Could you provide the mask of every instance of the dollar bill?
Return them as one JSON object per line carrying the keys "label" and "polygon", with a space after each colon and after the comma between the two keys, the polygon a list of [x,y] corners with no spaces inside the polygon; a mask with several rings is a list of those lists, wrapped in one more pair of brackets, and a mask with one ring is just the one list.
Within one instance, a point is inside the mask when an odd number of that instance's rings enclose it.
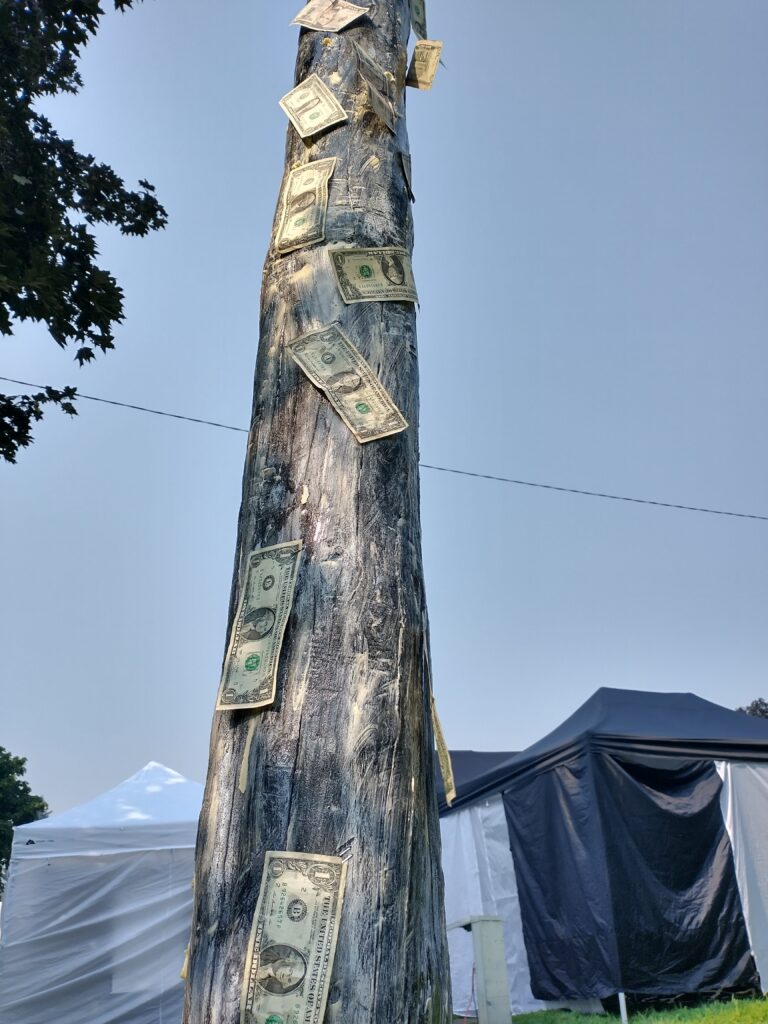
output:
{"label": "dollar bill", "polygon": [[330,258],[342,298],[346,304],[369,301],[398,301],[417,302],[418,298],[412,272],[410,256],[404,248],[386,248],[356,249],[328,249]]}
{"label": "dollar bill", "polygon": [[411,0],[411,21],[414,32],[420,39],[427,39],[425,0]]}
{"label": "dollar bill", "polygon": [[278,252],[285,253],[325,239],[325,228],[328,199],[328,184],[336,164],[336,157],[315,161],[290,171],[281,202],[281,210],[275,246]]}
{"label": "dollar bill", "polygon": [[456,798],[456,791],[451,758],[444,736],[433,695],[431,701],[431,708],[433,732],[444,790],[446,803],[449,807]]}
{"label": "dollar bill", "polygon": [[411,202],[416,202],[412,187],[412,162],[410,153],[399,151],[399,155],[408,193]]}
{"label": "dollar bill", "polygon": [[357,57],[359,71],[366,84],[371,105],[374,111],[394,134],[396,130],[397,114],[395,100],[395,80],[393,75],[381,68],[375,60],[355,42],[353,42]]}
{"label": "dollar bill", "polygon": [[292,541],[272,546],[255,549],[248,557],[241,597],[232,626],[220,687],[217,710],[264,707],[274,703],[278,663],[283,636],[292,604],[302,545],[302,541]]}
{"label": "dollar bill", "polygon": [[373,110],[379,118],[393,134],[396,134],[396,125],[397,115],[393,103],[373,85],[369,82],[366,82],[370,103]]}
{"label": "dollar bill", "polygon": [[344,0],[312,0],[299,13],[290,24],[299,25],[315,31],[338,32],[369,12],[368,8],[355,5]]}
{"label": "dollar bill", "polygon": [[431,89],[436,71],[439,64],[443,43],[439,41],[429,41],[423,40],[416,44],[406,78],[406,85],[424,90]]}
{"label": "dollar bill", "polygon": [[308,853],[268,851],[266,855],[260,890],[249,939],[240,1001],[240,1024],[321,1024],[325,1011],[337,942],[346,876],[346,862],[340,858]]}
{"label": "dollar bill", "polygon": [[302,138],[307,138],[329,127],[347,121],[347,115],[332,92],[316,74],[312,74],[280,100],[280,105]]}
{"label": "dollar bill", "polygon": [[371,84],[388,99],[394,100],[395,78],[391,73],[384,70],[367,51],[362,48],[357,42],[353,40],[353,45],[357,58],[360,72],[365,81]]}
{"label": "dollar bill", "polygon": [[336,325],[332,325],[299,337],[288,345],[289,353],[313,383],[325,393],[330,402],[361,444],[397,433],[407,428],[408,424],[386,390],[353,344]]}

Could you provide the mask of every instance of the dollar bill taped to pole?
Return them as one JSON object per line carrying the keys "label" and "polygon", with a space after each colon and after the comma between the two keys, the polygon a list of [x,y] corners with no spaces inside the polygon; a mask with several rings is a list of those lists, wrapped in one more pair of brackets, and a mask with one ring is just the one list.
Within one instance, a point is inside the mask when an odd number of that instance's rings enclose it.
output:
{"label": "dollar bill taped to pole", "polygon": [[427,39],[426,13],[425,4],[425,0],[410,0],[411,12],[411,21],[414,32],[420,39]]}
{"label": "dollar bill taped to pole", "polygon": [[407,428],[407,422],[371,368],[354,345],[335,324],[303,335],[287,345],[290,354],[314,385],[323,391],[334,408],[361,444],[395,434]]}
{"label": "dollar bill taped to pole", "polygon": [[342,298],[346,304],[369,301],[396,301],[417,302],[418,298],[412,271],[410,256],[406,250],[398,247],[362,249],[329,248],[328,253]]}
{"label": "dollar bill taped to pole", "polygon": [[314,31],[338,32],[368,13],[368,8],[355,5],[344,0],[311,0],[298,14],[292,21],[291,25],[299,25]]}
{"label": "dollar bill taped to pole", "polygon": [[281,207],[275,247],[279,253],[283,254],[324,240],[328,200],[329,182],[336,165],[336,156],[312,162],[290,171],[281,199]]}
{"label": "dollar bill taped to pole", "polygon": [[367,87],[371,107],[377,115],[386,125],[392,133],[396,133],[397,113],[395,99],[395,79],[393,75],[381,68],[379,64],[353,40],[353,45],[357,56],[359,72]]}
{"label": "dollar bill taped to pole", "polygon": [[404,151],[399,151],[399,156],[409,197],[412,203],[416,201],[412,186],[412,163],[411,154]]}
{"label": "dollar bill taped to pole", "polygon": [[431,699],[431,708],[433,731],[441,775],[443,782],[446,803],[450,806],[456,797],[456,792],[451,757],[445,740],[434,697],[432,694]]}
{"label": "dollar bill taped to pole", "polygon": [[346,113],[332,92],[316,74],[312,74],[279,100],[280,105],[302,138],[310,137],[332,126],[348,120]]}
{"label": "dollar bill taped to pole", "polygon": [[440,60],[443,45],[442,41],[434,41],[424,40],[418,42],[414,49],[406,78],[406,85],[412,87],[423,90],[431,89]]}
{"label": "dollar bill taped to pole", "polygon": [[303,543],[299,540],[253,550],[247,557],[239,603],[232,625],[219,691],[217,710],[225,710],[264,707],[274,703],[279,659],[284,632],[291,610]]}
{"label": "dollar bill taped to pole", "polygon": [[310,853],[267,851],[260,889],[247,949],[240,1004],[240,1024],[322,1024],[331,980],[348,864],[340,858]]}
{"label": "dollar bill taped to pole", "polygon": [[430,654],[425,640],[423,651],[423,661],[427,687],[430,699],[433,734],[444,791],[446,803],[450,806],[456,797],[456,790],[451,758],[445,739],[438,713],[433,689]]}

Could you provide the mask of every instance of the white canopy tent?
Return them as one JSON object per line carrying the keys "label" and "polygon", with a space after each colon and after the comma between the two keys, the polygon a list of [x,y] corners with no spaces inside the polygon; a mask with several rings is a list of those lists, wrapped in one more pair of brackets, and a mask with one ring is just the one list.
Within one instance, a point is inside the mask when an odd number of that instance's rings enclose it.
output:
{"label": "white canopy tent", "polygon": [[181,1015],[183,984],[179,976],[189,934],[195,839],[203,787],[152,761],[131,778],[93,800],[65,812],[15,829],[0,929],[0,1024],[135,1024],[176,1024]]}

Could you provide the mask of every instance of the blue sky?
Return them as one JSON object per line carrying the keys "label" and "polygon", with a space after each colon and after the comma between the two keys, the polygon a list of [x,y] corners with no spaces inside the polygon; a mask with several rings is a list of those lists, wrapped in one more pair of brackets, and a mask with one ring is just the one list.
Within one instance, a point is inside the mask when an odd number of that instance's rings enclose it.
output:
{"label": "blue sky", "polygon": [[[765,463],[768,300],[768,132],[766,124],[768,7],[762,0],[578,0],[433,0],[428,10],[430,36],[445,41],[444,62],[431,93],[409,92],[422,388],[421,458],[427,463],[567,486],[768,515]],[[29,758],[29,782],[59,810],[97,794],[153,758],[202,781],[225,634],[245,436],[81,401],[76,421],[51,412],[16,467],[0,467],[0,563],[3,581],[0,658],[4,705],[0,744]],[[768,693],[768,524],[530,489],[426,471],[422,472],[422,513],[436,693],[449,746],[518,750],[548,732],[600,685],[693,692],[730,707]],[[203,0],[151,0],[125,16],[109,15],[83,61],[85,91],[51,104],[59,129],[131,180],[151,179],[171,215],[168,230],[142,241],[100,231],[102,257],[127,291],[127,316],[114,353],[81,370],[37,328],[25,327],[1,347],[0,374],[36,382],[77,385],[87,393],[244,426],[248,423],[257,336],[259,282],[281,176],[286,122],[277,101],[291,87],[297,34],[291,5],[222,0],[213,17]]]}

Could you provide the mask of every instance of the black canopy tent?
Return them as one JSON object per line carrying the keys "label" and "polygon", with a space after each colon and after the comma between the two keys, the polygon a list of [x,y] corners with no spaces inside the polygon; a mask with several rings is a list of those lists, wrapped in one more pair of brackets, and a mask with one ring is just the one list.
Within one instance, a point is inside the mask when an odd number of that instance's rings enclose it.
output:
{"label": "black canopy tent", "polygon": [[619,991],[657,996],[758,987],[759,980],[749,944],[729,841],[720,807],[721,782],[714,761],[768,762],[768,722],[725,709],[691,694],[630,691],[603,688],[545,738],[518,755],[457,753],[457,797],[450,809],[441,804],[443,815],[500,792],[506,812],[533,995],[544,1000],[604,998]]}
{"label": "black canopy tent", "polygon": [[732,711],[690,693],[659,693],[608,688],[601,688],[553,731],[521,752],[498,752],[463,750],[451,751],[457,795],[449,808],[445,802],[440,782],[440,813],[448,813],[479,799],[502,791],[520,774],[533,770],[545,770],[548,765],[566,759],[570,751],[579,749],[588,737],[602,749],[633,749],[650,753],[749,761],[768,761],[768,720]]}

